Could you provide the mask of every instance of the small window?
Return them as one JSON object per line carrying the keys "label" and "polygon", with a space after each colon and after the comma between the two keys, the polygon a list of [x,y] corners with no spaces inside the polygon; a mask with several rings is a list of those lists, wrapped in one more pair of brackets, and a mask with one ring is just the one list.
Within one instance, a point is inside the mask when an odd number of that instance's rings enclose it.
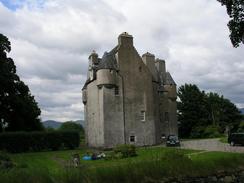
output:
{"label": "small window", "polygon": [[145,111],[141,111],[140,118],[141,121],[145,121]]}
{"label": "small window", "polygon": [[167,121],[168,123],[169,119],[169,113],[167,112],[165,112],[165,121]]}
{"label": "small window", "polygon": [[114,89],[114,93],[117,97],[119,94],[119,87],[117,86],[116,85]]}
{"label": "small window", "polygon": [[130,142],[135,142],[135,136],[130,136],[130,140],[129,138]]}
{"label": "small window", "polygon": [[139,70],[140,73],[142,71],[142,67],[140,65]]}

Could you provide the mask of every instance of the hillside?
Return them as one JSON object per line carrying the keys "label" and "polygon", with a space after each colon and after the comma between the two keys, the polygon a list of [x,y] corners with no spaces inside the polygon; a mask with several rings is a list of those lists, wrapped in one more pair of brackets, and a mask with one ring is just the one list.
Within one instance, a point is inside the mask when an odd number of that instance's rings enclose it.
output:
{"label": "hillside", "polygon": [[[48,127],[56,129],[60,127],[63,122],[52,120],[47,120],[42,122],[45,128],[46,127],[47,128]],[[75,121],[71,121],[78,124],[81,124],[84,128],[84,120],[77,120]]]}

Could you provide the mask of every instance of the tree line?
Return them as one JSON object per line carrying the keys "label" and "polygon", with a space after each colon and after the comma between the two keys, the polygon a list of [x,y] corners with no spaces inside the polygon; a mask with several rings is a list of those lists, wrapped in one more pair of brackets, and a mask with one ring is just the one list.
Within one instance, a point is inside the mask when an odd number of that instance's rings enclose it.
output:
{"label": "tree line", "polygon": [[206,93],[205,91],[201,91],[195,84],[186,84],[179,87],[178,92],[178,97],[179,101],[177,103],[178,114],[179,128],[179,132],[180,136],[186,138],[190,137],[194,138],[209,137],[215,137],[219,136],[224,133],[228,133],[242,130],[242,123],[243,117],[240,112],[238,108],[229,100],[225,98],[217,93],[212,92]]}

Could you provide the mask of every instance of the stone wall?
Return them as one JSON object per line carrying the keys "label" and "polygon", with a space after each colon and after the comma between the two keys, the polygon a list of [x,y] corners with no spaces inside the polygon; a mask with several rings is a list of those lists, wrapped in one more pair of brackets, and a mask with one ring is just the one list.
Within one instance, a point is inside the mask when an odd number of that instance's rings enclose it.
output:
{"label": "stone wall", "polygon": [[[155,120],[159,116],[155,116],[154,109],[153,85],[152,80],[152,75],[147,67],[143,62],[141,57],[137,52],[133,45],[132,37],[120,36],[121,41],[118,50],[118,62],[120,73],[123,77],[124,98],[124,102],[125,108],[124,107],[125,125],[125,139],[127,144],[131,143],[130,140],[130,136],[135,136],[135,140],[134,144],[139,146],[146,145],[151,145],[156,144],[155,125]],[[145,111],[145,121],[141,121],[140,116],[142,111]]]}

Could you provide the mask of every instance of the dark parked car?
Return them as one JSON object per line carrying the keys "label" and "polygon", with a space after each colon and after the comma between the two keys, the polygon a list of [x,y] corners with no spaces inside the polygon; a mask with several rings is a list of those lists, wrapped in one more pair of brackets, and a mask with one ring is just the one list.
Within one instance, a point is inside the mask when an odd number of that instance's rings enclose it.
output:
{"label": "dark parked car", "polygon": [[166,146],[180,146],[180,142],[178,136],[174,135],[170,135],[167,137]]}
{"label": "dark parked car", "polygon": [[230,134],[228,138],[228,142],[231,146],[240,145],[244,145],[244,133],[234,133]]}

